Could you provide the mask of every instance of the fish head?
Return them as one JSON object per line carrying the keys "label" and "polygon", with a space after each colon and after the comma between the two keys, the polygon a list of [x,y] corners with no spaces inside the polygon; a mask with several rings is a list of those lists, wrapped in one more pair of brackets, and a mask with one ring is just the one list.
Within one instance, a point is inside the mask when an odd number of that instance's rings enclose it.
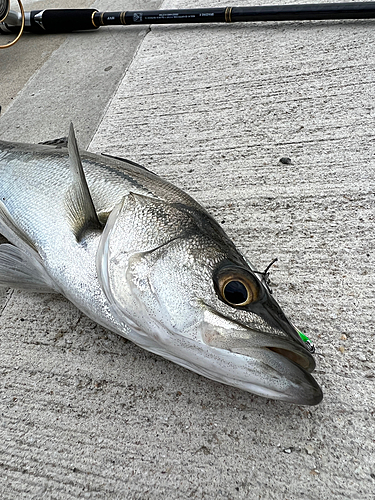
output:
{"label": "fish head", "polygon": [[322,391],[310,373],[315,369],[315,361],[296,329],[287,318],[270,292],[264,275],[257,273],[237,250],[219,225],[198,205],[171,203],[131,193],[111,212],[102,235],[97,257],[97,268],[100,281],[114,317],[131,328],[133,333],[132,340],[143,347],[211,379],[266,397],[303,405],[316,405],[322,400]]}

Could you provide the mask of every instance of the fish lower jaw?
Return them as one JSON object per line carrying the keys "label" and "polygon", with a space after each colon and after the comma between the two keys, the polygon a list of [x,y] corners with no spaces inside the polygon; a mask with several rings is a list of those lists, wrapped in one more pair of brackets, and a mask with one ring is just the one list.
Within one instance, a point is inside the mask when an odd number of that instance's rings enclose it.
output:
{"label": "fish lower jaw", "polygon": [[246,391],[261,397],[274,400],[295,404],[300,405],[314,406],[320,403],[323,397],[321,392],[317,391],[317,393],[313,395],[303,396],[305,395],[297,396],[294,394],[288,394],[287,392],[277,391],[266,387],[258,386],[249,386],[248,388],[244,388]]}

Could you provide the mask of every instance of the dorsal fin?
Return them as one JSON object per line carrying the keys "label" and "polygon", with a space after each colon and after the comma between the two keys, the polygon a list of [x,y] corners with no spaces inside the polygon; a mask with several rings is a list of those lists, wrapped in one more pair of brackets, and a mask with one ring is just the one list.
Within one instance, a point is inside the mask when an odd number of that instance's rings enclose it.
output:
{"label": "dorsal fin", "polygon": [[66,148],[68,145],[68,137],[64,136],[66,137],[63,137],[38,143],[38,144],[52,146],[56,148]]}
{"label": "dorsal fin", "polygon": [[77,242],[81,240],[85,232],[89,230],[102,229],[102,226],[99,221],[89,190],[83,169],[72,123],[71,122],[68,139],[68,148],[71,171],[73,179],[73,185],[68,191],[66,200],[69,220],[71,221],[72,228],[77,239]]}
{"label": "dorsal fin", "polygon": [[[128,159],[123,158],[105,153],[102,152],[101,155],[106,157],[114,159],[127,163],[131,165],[142,169],[148,171],[146,172],[154,173],[142,165],[141,165]],[[154,175],[156,175],[155,173]]]}

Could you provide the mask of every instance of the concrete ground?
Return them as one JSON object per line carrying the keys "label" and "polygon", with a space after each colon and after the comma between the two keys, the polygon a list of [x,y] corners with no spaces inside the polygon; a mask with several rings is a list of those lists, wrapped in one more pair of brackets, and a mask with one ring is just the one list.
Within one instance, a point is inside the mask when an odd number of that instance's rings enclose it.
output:
{"label": "concrete ground", "polygon": [[[23,37],[16,46],[0,53],[0,138],[33,143],[66,135],[72,119],[82,146],[138,161],[194,196],[219,220],[240,249],[262,270],[276,256],[271,276],[275,293],[287,314],[317,345],[317,379],[324,389],[324,400],[318,407],[302,407],[263,399],[203,378],[143,350],[94,324],[60,296],[4,290],[1,300],[0,335],[0,497],[5,500],[32,499],[283,499],[373,499],[375,495],[375,358],[374,143],[374,21],[346,21],[189,26],[114,27],[83,34]],[[223,5],[218,1],[168,0],[161,2],[108,0],[94,4],[100,11]],[[76,1],[33,2],[31,7],[77,5]],[[280,163],[280,157],[290,157],[291,164]],[[250,0],[235,5],[261,4]]]}

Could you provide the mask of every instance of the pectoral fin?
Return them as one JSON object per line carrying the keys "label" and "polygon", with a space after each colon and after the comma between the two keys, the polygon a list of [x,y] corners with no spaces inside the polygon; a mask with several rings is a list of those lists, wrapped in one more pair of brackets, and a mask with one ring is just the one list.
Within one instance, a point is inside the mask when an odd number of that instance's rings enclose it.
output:
{"label": "pectoral fin", "polygon": [[81,240],[86,231],[93,230],[102,229],[102,226],[98,218],[89,190],[83,169],[81,160],[75,136],[73,125],[71,123],[68,138],[68,148],[71,171],[73,179],[73,183],[67,194],[66,203],[69,219],[77,241]]}
{"label": "pectoral fin", "polygon": [[36,249],[34,244],[28,236],[19,228],[15,222],[7,209],[4,204],[0,200],[0,232],[2,237],[6,240],[11,241],[18,246],[25,248],[29,248],[37,253],[37,249]]}
{"label": "pectoral fin", "polygon": [[59,291],[40,263],[37,258],[29,254],[10,244],[0,244],[0,286],[5,287],[25,289],[31,291],[53,293]]}

